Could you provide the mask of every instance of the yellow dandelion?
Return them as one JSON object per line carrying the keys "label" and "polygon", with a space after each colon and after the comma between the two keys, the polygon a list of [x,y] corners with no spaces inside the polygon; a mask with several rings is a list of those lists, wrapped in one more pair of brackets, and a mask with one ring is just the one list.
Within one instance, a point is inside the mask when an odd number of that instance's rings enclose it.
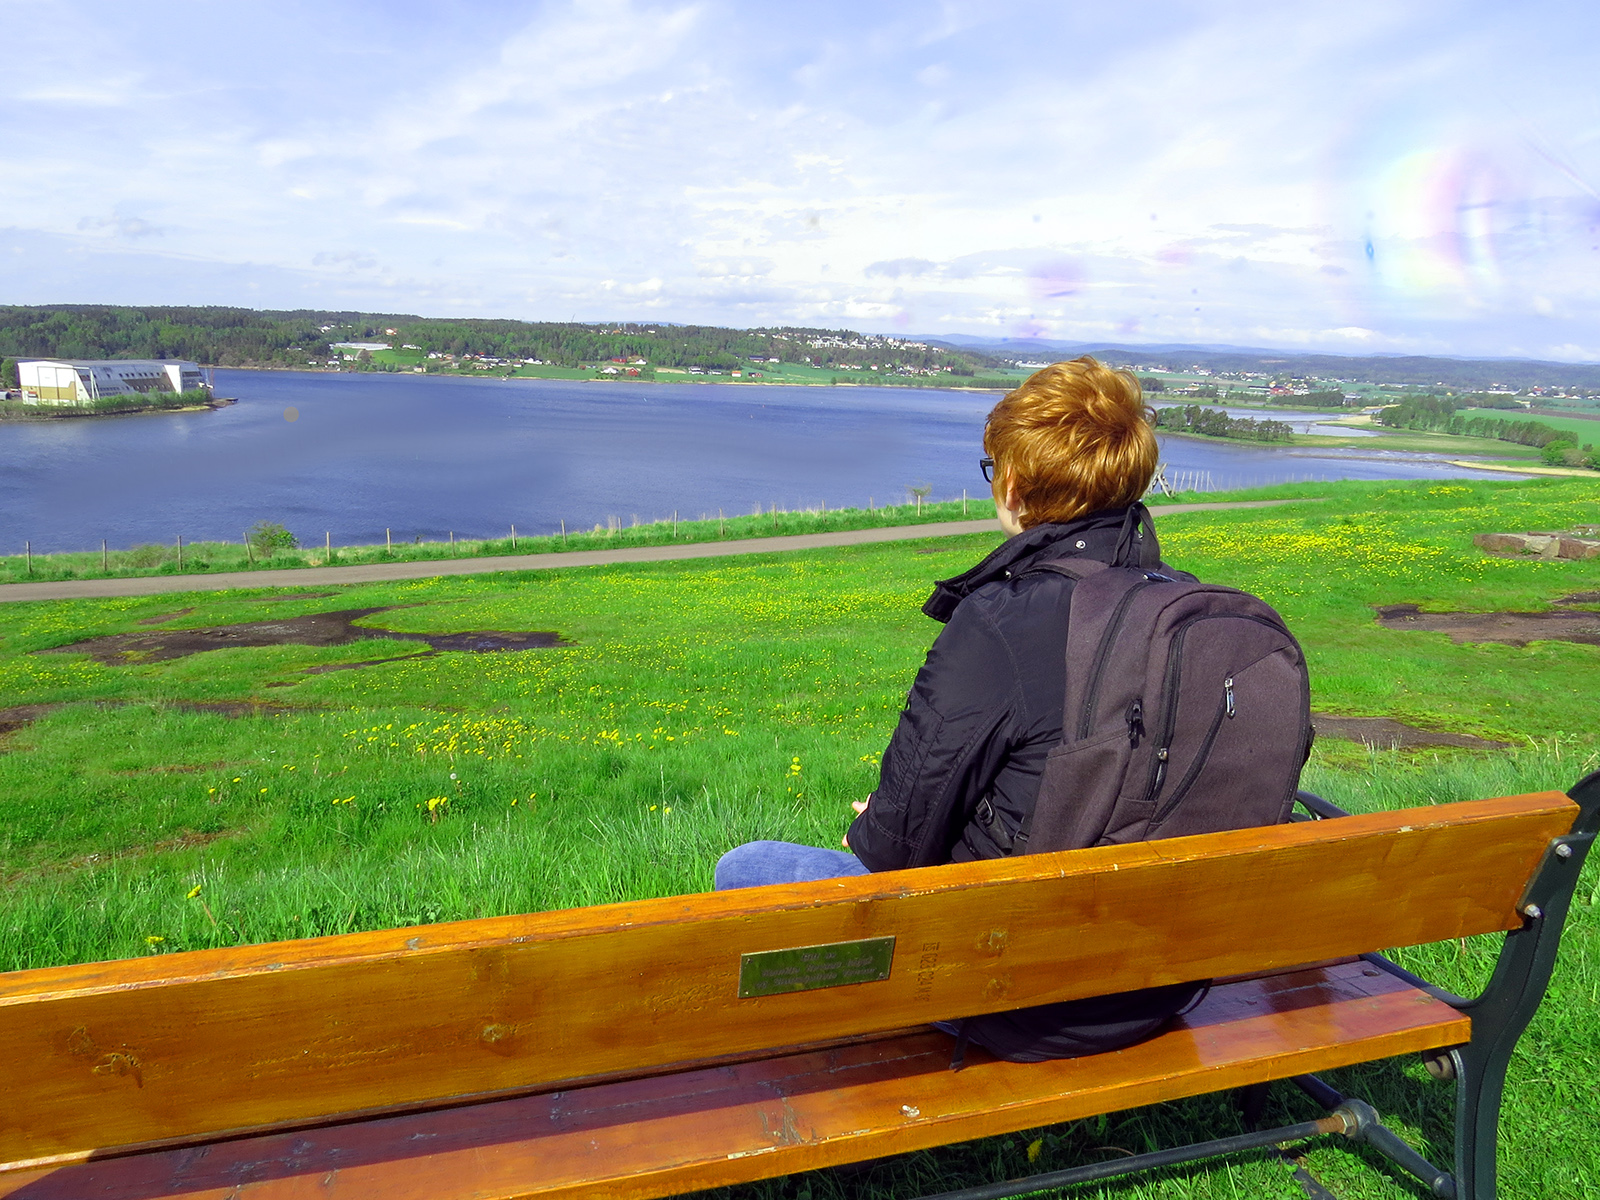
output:
{"label": "yellow dandelion", "polygon": [[148,945],[157,945],[162,943],[166,940],[163,936],[155,935],[150,935],[145,938]]}

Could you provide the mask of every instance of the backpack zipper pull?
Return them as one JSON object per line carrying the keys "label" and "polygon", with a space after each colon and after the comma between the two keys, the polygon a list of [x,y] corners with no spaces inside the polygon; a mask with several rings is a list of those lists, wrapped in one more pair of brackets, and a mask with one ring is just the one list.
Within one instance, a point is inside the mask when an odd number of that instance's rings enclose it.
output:
{"label": "backpack zipper pull", "polygon": [[1142,699],[1136,697],[1130,704],[1127,716],[1130,746],[1136,748],[1141,737],[1145,732],[1143,717]]}
{"label": "backpack zipper pull", "polygon": [[1224,679],[1225,699],[1225,713],[1228,718],[1233,718],[1236,713],[1234,690],[1234,681],[1232,677]]}

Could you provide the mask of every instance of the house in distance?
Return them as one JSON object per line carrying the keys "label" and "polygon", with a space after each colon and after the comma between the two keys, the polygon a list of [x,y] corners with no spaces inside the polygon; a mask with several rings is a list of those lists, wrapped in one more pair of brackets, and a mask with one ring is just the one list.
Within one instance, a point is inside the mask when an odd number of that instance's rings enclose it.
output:
{"label": "house in distance", "polygon": [[209,387],[200,367],[191,361],[131,360],[22,360],[17,363],[18,381],[24,401],[61,404],[86,403],[104,398],[158,392],[191,392]]}

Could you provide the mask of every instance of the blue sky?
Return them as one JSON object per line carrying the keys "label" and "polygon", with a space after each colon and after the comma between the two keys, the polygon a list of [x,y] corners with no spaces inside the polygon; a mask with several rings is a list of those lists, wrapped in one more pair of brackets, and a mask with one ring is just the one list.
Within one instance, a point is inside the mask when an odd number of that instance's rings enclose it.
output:
{"label": "blue sky", "polygon": [[660,3],[603,0],[419,3],[0,0],[0,303],[113,302],[340,308],[452,315],[845,326],[872,331],[1248,345],[1325,350],[1600,359],[1600,6],[1592,3],[1238,2]]}

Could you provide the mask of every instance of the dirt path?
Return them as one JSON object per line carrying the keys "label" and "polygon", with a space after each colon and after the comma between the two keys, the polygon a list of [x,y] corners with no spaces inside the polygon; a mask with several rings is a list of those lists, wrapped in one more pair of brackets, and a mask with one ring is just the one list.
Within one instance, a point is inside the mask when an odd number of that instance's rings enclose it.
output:
{"label": "dirt path", "polygon": [[[474,574],[733,556],[1000,532],[996,521],[991,520],[948,522],[802,535],[606,550],[367,564],[347,566],[106,579],[0,584],[0,602],[134,596],[179,592],[274,588],[298,588]],[[1273,500],[1164,505],[1151,508],[1154,517],[1186,512],[1268,507],[1316,500]]]}

